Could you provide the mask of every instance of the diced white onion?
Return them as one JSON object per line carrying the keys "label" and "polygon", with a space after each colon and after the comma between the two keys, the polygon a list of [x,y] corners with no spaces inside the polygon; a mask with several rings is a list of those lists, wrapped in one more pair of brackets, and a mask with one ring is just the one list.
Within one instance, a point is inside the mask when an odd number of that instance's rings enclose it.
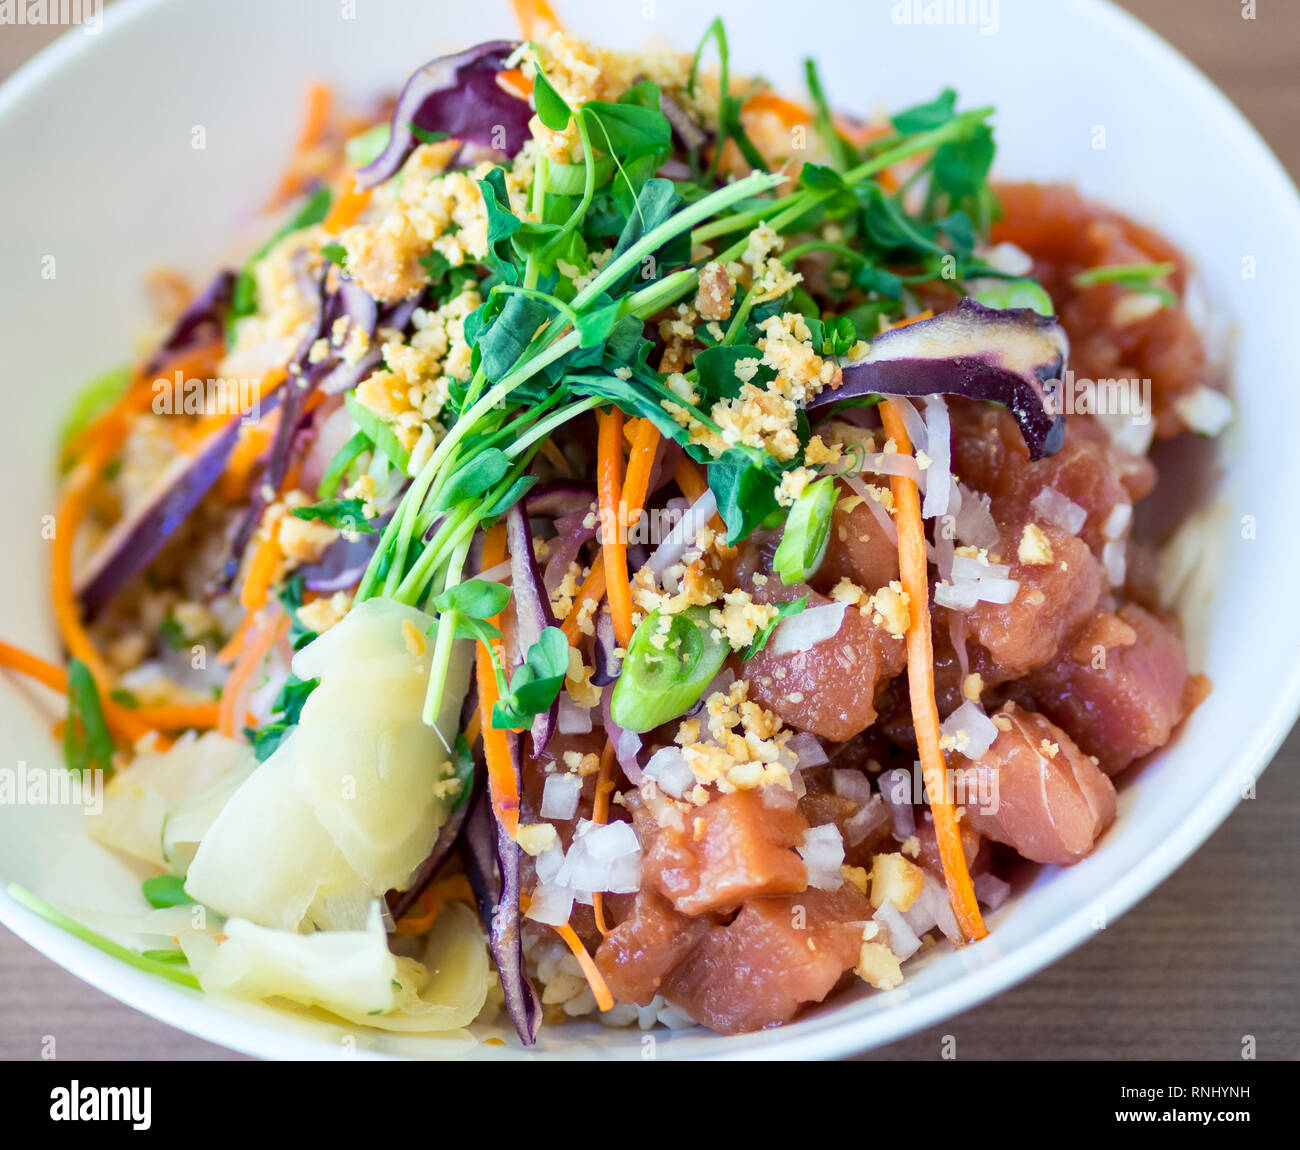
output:
{"label": "diced white onion", "polygon": [[1209,387],[1201,386],[1177,401],[1175,405],[1179,414],[1192,430],[1207,436],[1215,436],[1224,430],[1233,417],[1234,411],[1232,403],[1225,395]]}
{"label": "diced white onion", "polygon": [[630,824],[621,821],[600,825],[584,820],[580,825],[556,879],[557,883],[566,887],[578,897],[590,892],[635,893],[640,887],[640,845]]}
{"label": "diced white onion", "polygon": [[845,882],[841,869],[845,855],[843,839],[837,826],[833,822],[811,828],[805,833],[803,841],[796,849],[805,863],[808,873],[808,885],[817,889],[836,890]]}
{"label": "diced white onion", "polygon": [[1049,486],[1043,488],[1032,500],[1031,507],[1040,517],[1048,522],[1060,527],[1072,535],[1078,535],[1085,525],[1088,513],[1085,508],[1069,499],[1056,489]]}
{"label": "diced white onion", "polygon": [[566,924],[571,917],[574,900],[573,892],[563,887],[546,883],[539,883],[533,890],[526,914],[529,919],[548,925],[558,926]]}
{"label": "diced white onion", "polygon": [[889,945],[892,952],[902,961],[912,956],[921,946],[921,940],[892,902],[885,900],[873,915],[873,920],[886,928],[889,933]]}
{"label": "diced white onion", "polygon": [[870,781],[865,774],[857,770],[836,768],[831,771],[834,794],[853,800],[863,806],[871,800],[872,792]]}
{"label": "diced white onion", "polygon": [[1110,512],[1103,525],[1102,533],[1106,540],[1118,540],[1123,536],[1132,519],[1132,505],[1128,503],[1118,503]]}
{"label": "diced white onion", "polygon": [[786,749],[793,752],[796,758],[796,769],[802,770],[824,764],[829,761],[819,739],[810,732],[798,732],[791,737]]}
{"label": "diced white onion", "polygon": [[578,734],[591,732],[593,725],[592,711],[577,704],[567,692],[562,690],[558,696],[557,717],[557,729],[562,734]]}
{"label": "diced white onion", "polygon": [[997,548],[999,541],[999,533],[990,509],[990,498],[986,495],[961,486],[961,508],[956,515],[955,528],[958,540],[964,544],[987,549]]}
{"label": "diced white onion", "polygon": [[546,777],[540,811],[542,819],[570,820],[576,815],[582,787],[581,779],[576,775],[556,772]]}
{"label": "diced white onion", "polygon": [[564,849],[557,842],[537,856],[535,862],[535,870],[539,883],[551,883],[559,873],[564,861]]}
{"label": "diced white onion", "polygon": [[[953,737],[957,742],[958,752],[973,760],[981,759],[997,737],[998,729],[977,703],[967,700],[954,710],[941,725],[941,733]],[[964,740],[960,732],[964,732]]]}
{"label": "diced white onion", "polygon": [[990,247],[983,257],[990,266],[1011,276],[1024,277],[1029,276],[1033,269],[1033,260],[1024,250],[1009,242],[1001,242]]}
{"label": "diced white onion", "polygon": [[804,651],[838,633],[843,622],[847,603],[832,603],[809,608],[780,622],[774,630],[766,648],[774,656],[786,655],[796,651]]}
{"label": "diced white onion", "polygon": [[954,581],[993,579],[1007,579],[1010,573],[1009,565],[983,562],[976,558],[963,555],[954,555],[952,562],[952,574]]}
{"label": "diced white onion", "polygon": [[913,797],[914,780],[911,773],[901,767],[882,775],[880,795],[891,811],[894,838],[903,843],[915,833],[915,817],[912,803]]}
{"label": "diced white onion", "polygon": [[1126,548],[1124,542],[1117,540],[1110,540],[1105,543],[1102,550],[1102,562],[1112,587],[1118,587],[1123,585],[1126,575]]}
{"label": "diced white onion", "polygon": [[872,794],[863,806],[843,824],[848,846],[856,846],[879,828],[890,821],[890,810],[879,794]]}
{"label": "diced white onion", "polygon": [[1011,888],[1009,884],[991,873],[986,872],[974,878],[972,884],[977,899],[991,910],[996,910],[1004,903],[1009,896]]}
{"label": "diced white onion", "polygon": [[655,752],[645,767],[644,774],[655,781],[663,792],[675,798],[680,798],[696,784],[696,778],[681,749],[676,746],[666,746]]}

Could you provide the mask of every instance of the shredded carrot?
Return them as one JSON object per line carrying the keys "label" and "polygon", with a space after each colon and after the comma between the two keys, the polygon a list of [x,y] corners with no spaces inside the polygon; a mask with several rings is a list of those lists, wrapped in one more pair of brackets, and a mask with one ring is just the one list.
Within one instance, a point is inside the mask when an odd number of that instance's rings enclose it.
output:
{"label": "shredded carrot", "polygon": [[[685,497],[693,504],[708,490],[708,482],[700,470],[687,456],[682,456],[677,463],[674,475],[675,481]],[[725,532],[725,524],[720,514],[715,512],[710,521],[710,528],[718,533]]]}
{"label": "shredded carrot", "polygon": [[552,32],[562,30],[562,26],[547,0],[512,0],[512,6],[523,36],[528,39],[535,40],[543,38]]}
{"label": "shredded carrot", "polygon": [[[201,730],[213,729],[219,724],[220,702],[215,701],[187,704],[165,704],[141,707],[131,712],[143,721],[150,729],[173,731],[192,729]],[[247,720],[252,725],[252,715]]]}
{"label": "shredded carrot", "polygon": [[776,116],[789,128],[800,124],[807,125],[811,123],[811,114],[806,108],[772,91],[762,91],[749,98],[742,107],[742,113],[770,113]]}
{"label": "shredded carrot", "polygon": [[633,606],[627,568],[625,524],[619,514],[623,491],[622,412],[616,407],[598,414],[598,475],[597,488],[601,526],[601,550],[605,572],[606,591],[616,636],[620,645],[626,649],[633,635]]}
{"label": "shredded carrot", "polygon": [[304,157],[321,141],[327,130],[333,106],[333,91],[329,85],[318,81],[309,86],[307,96],[307,114],[291,161],[267,207],[273,208],[283,203],[299,190],[302,182],[302,174],[299,170]]}
{"label": "shredded carrot", "polygon": [[648,420],[638,420],[634,429],[626,475],[623,487],[623,501],[626,505],[627,525],[630,529],[638,520],[647,499],[661,436],[656,427]]}
{"label": "shredded carrot", "polygon": [[570,948],[581,967],[584,975],[592,991],[599,1009],[603,1012],[613,1009],[614,1001],[606,983],[594,961],[568,922],[553,927]]}
{"label": "shredded carrot", "polygon": [[337,190],[331,207],[323,222],[324,230],[336,234],[353,225],[371,201],[372,189],[357,189],[353,173],[349,172],[344,178],[341,187]]}
{"label": "shredded carrot", "polygon": [[[499,696],[491,654],[485,643],[480,642],[476,651],[476,667],[479,702],[479,720],[488,775],[489,792],[496,817],[512,839],[516,837],[519,821],[519,782],[510,749],[508,733],[492,726],[492,713]],[[507,554],[505,525],[497,524],[486,533],[483,548],[482,563],[485,570],[504,562]],[[499,623],[498,616],[489,621],[495,625]]]}
{"label": "shredded carrot", "polygon": [[[910,619],[906,638],[909,688],[914,727],[945,880],[956,917],[966,939],[974,941],[988,934],[981,916],[964,853],[959,826],[947,782],[947,772],[940,744],[940,721],[936,702],[929,604],[929,584],[924,530],[917,484],[910,477],[894,475],[890,481],[895,504],[901,581],[910,599]],[[885,433],[893,439],[900,454],[911,452],[912,448],[903,419],[889,400],[879,404]]]}
{"label": "shredded carrot", "polygon": [[[68,679],[66,670],[23,649],[0,641],[0,665],[20,673],[59,693],[67,694]],[[106,721],[119,737],[133,743],[155,729],[141,714],[120,705],[107,698],[100,698]]]}
{"label": "shredded carrot", "polygon": [[239,437],[220,480],[220,494],[229,502],[235,502],[241,499],[248,486],[253,469],[257,462],[268,450],[272,441],[278,412],[274,412],[259,424],[246,426],[239,432]]}
{"label": "shredded carrot", "polygon": [[471,716],[468,722],[464,733],[467,746],[472,748],[478,741],[481,735],[481,721],[477,709]]}
{"label": "shredded carrot", "polygon": [[526,100],[532,95],[533,83],[520,69],[512,69],[498,73],[497,82],[522,99]]}
{"label": "shredded carrot", "polygon": [[[608,822],[610,799],[614,786],[612,778],[612,768],[615,755],[613,742],[607,739],[601,754],[599,770],[594,790],[592,821],[599,826]],[[593,893],[592,903],[596,926],[602,936],[608,935],[603,910],[603,893],[598,891]]]}
{"label": "shredded carrot", "polygon": [[396,934],[416,935],[425,933],[431,928],[445,902],[458,900],[473,903],[475,899],[466,877],[462,874],[456,874],[433,882],[423,891],[412,908],[395,925]]}
{"label": "shredded carrot", "polygon": [[260,540],[249,564],[239,596],[240,603],[248,611],[253,612],[261,609],[268,600],[270,588],[281,566],[283,554],[278,538],[278,531],[274,529]]}
{"label": "shredded carrot", "polygon": [[914,323],[932,318],[934,314],[932,310],[927,309],[914,316],[908,317],[898,321],[890,325],[891,330],[904,327]]}
{"label": "shredded carrot", "polygon": [[244,645],[248,634],[256,625],[256,615],[252,612],[247,612],[235,633],[218,652],[216,657],[218,662],[224,665],[232,663],[239,655]]}
{"label": "shredded carrot", "polygon": [[246,641],[228,677],[223,689],[218,718],[218,729],[225,737],[236,738],[237,730],[239,697],[244,687],[258,670],[276,642],[288,629],[290,621],[286,614],[280,613],[275,622],[268,622],[258,634]]}
{"label": "shredded carrot", "polygon": [[605,594],[606,584],[603,549],[595,557],[587,576],[575,596],[570,612],[562,624],[562,628],[571,645],[575,645],[581,641],[583,632],[579,624],[580,615],[585,613],[582,609],[589,604],[598,604]]}
{"label": "shredded carrot", "polygon": [[703,474],[700,470],[690,459],[683,455],[677,463],[674,474],[675,481],[685,497],[692,503],[696,502],[709,488]]}
{"label": "shredded carrot", "polygon": [[101,690],[106,690],[111,682],[112,676],[83,625],[73,580],[72,561],[76,535],[87,508],[92,487],[116,450],[117,444],[103,438],[93,446],[77,465],[66,481],[55,510],[51,574],[51,593],[56,620],[69,654],[85,663]]}
{"label": "shredded carrot", "polygon": [[551,439],[547,438],[540,446],[539,452],[564,476],[572,476],[573,470],[565,456]]}

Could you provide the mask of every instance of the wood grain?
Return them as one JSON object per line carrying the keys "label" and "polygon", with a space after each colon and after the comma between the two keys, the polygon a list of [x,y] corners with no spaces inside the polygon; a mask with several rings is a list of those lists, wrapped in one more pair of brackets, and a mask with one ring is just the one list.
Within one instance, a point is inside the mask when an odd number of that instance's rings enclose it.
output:
{"label": "wood grain", "polygon": [[[1244,803],[1194,857],[1139,906],[1061,962],[992,1001],[937,1027],[865,1055],[862,1059],[937,1060],[946,1040],[961,1059],[1238,1059],[1246,1036],[1254,1036],[1260,1058],[1300,1058],[1300,997],[1296,991],[1294,955],[1300,947],[1300,907],[1294,877],[1300,869],[1300,734],[1294,731],[1261,781],[1256,800]],[[1242,20],[1239,0],[1129,0],[1123,6],[1156,29],[1204,70],[1252,120],[1294,177],[1300,171],[1300,120],[1294,114],[1300,91],[1300,3],[1258,0],[1255,21]],[[7,932],[0,929],[0,1059],[36,1059],[51,1036],[60,1059],[218,1059],[240,1057],[140,1015],[66,973]],[[8,74],[50,39],[48,29],[2,27],[0,31],[0,78]]]}

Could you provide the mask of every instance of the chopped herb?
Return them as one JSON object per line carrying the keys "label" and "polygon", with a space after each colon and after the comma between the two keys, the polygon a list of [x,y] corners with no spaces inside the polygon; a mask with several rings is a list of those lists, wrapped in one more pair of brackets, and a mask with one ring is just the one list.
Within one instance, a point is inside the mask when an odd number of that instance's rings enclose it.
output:
{"label": "chopped herb", "polygon": [[330,498],[312,505],[291,509],[291,514],[296,518],[306,521],[319,521],[341,531],[359,534],[372,534],[375,530],[365,515],[363,501],[358,498]]}
{"label": "chopped herb", "polygon": [[105,718],[95,680],[85,664],[76,658],[69,660],[67,671],[68,714],[64,734],[65,763],[70,771],[79,773],[89,770],[112,771],[114,743]]}
{"label": "chopped herb", "polygon": [[806,608],[809,598],[805,595],[795,600],[778,604],[776,616],[759,630],[750,644],[740,655],[742,661],[748,661],[763,650],[775,629],[783,620],[799,613]]}

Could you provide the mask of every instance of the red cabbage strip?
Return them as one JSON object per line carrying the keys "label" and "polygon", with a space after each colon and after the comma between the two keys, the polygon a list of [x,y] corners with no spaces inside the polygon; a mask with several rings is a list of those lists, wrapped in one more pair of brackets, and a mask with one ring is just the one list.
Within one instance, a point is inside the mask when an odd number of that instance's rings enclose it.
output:
{"label": "red cabbage strip", "polygon": [[[348,364],[341,356],[341,347],[347,344],[353,324],[372,336],[382,328],[405,330],[421,297],[416,295],[381,312],[368,294],[351,280],[342,279],[335,291],[325,294],[328,265],[322,271],[317,288],[320,297],[315,320],[301,342],[289,369],[286,399],[260,482],[256,486],[233,534],[230,551],[220,582],[222,587],[229,587],[237,574],[241,559],[268,506],[267,490],[277,493],[290,468],[297,436],[304,423],[306,402],[317,388],[333,395],[353,388],[382,362],[382,347],[375,339],[367,352],[356,364]],[[349,328],[340,339],[330,339],[330,351],[326,359],[310,363],[311,349],[318,339],[332,336],[333,326],[340,317],[348,320]]]}
{"label": "red cabbage strip", "polygon": [[612,683],[618,678],[621,672],[621,660],[616,653],[618,649],[617,638],[608,604],[603,602],[596,617],[593,650],[594,669],[590,681],[594,685],[603,687]]}
{"label": "red cabbage strip", "polygon": [[1003,404],[1016,418],[1032,460],[1057,452],[1063,444],[1065,419],[1052,392],[1063,377],[1068,350],[1068,338],[1056,320],[1029,309],[991,309],[966,298],[950,311],[885,332],[872,340],[868,354],[858,362],[842,364],[843,384],[835,389],[826,388],[809,405],[810,409],[872,395],[917,396],[951,394]]}
{"label": "red cabbage strip", "polygon": [[220,271],[206,289],[189,304],[175,321],[169,333],[142,368],[143,375],[156,373],[169,358],[201,343],[222,338],[225,330],[226,316],[233,297],[236,274],[229,269]]}
{"label": "red cabbage strip", "polygon": [[[116,524],[96,553],[79,581],[78,594],[83,616],[88,620],[96,616],[133,576],[147,567],[177,528],[210,490],[225,469],[238,439],[243,416],[236,413],[221,430],[209,437],[196,455],[178,459],[147,503],[137,512]],[[281,392],[277,389],[262,405],[263,413],[278,404]]]}
{"label": "red cabbage strip", "polygon": [[458,54],[436,58],[417,70],[407,81],[393,114],[389,142],[377,158],[357,173],[356,182],[360,188],[370,188],[394,176],[418,143],[414,128],[423,133],[441,133],[456,140],[487,146],[513,158],[528,138],[532,110],[528,102],[507,92],[496,79],[518,44],[507,41],[486,42]]}
{"label": "red cabbage strip", "polygon": [[[494,818],[486,788],[479,791],[464,827],[462,854],[468,878],[475,894],[480,915],[488,934],[489,947],[502,984],[507,1012],[524,1046],[534,1046],[542,1018],[540,1002],[525,969],[520,920],[520,848]],[[517,736],[510,734],[511,753],[517,767]]]}
{"label": "red cabbage strip", "polygon": [[[521,661],[546,628],[556,625],[548,594],[542,583],[536,561],[533,540],[527,517],[521,505],[516,502],[507,513],[506,522],[512,581],[512,595],[516,618],[515,638]],[[545,748],[555,728],[558,710],[558,700],[545,711],[535,716],[531,728],[534,754],[540,754]]]}

